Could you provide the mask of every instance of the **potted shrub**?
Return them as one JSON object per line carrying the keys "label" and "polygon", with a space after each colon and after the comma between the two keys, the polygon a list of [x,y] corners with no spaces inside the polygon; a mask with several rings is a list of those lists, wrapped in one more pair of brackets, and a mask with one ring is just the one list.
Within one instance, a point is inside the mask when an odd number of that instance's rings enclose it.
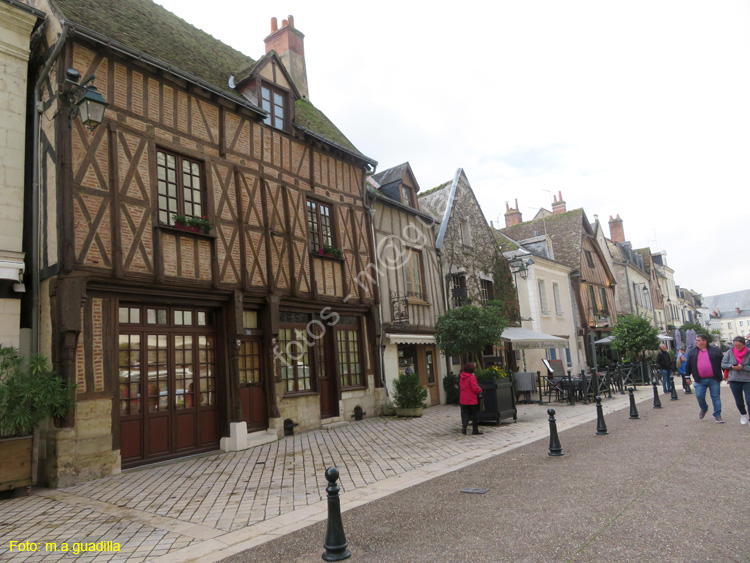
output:
{"label": "potted shrub", "polygon": [[396,415],[406,417],[418,417],[422,416],[422,410],[426,399],[428,395],[428,390],[422,386],[419,377],[415,372],[411,374],[401,374],[394,382],[394,401],[396,408]]}
{"label": "potted shrub", "polygon": [[510,418],[517,421],[517,412],[513,377],[510,372],[497,366],[490,366],[485,369],[475,369],[478,385],[483,389],[484,409],[479,412],[479,421],[499,424],[503,419]]}
{"label": "potted shrub", "polygon": [[75,386],[70,386],[51,369],[45,357],[41,355],[35,355],[29,361],[22,357],[15,348],[0,346],[0,490],[7,490],[32,484],[32,442],[34,432],[43,421],[51,417],[58,421],[73,407]]}
{"label": "potted shrub", "polygon": [[384,416],[394,416],[396,415],[396,411],[395,406],[391,401],[386,401],[384,404],[383,402],[381,414]]}

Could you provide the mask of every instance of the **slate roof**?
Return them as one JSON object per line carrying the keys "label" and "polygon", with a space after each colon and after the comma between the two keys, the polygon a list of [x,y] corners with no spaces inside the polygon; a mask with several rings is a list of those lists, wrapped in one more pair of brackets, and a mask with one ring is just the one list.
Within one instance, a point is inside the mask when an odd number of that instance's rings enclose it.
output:
{"label": "slate roof", "polygon": [[406,162],[396,166],[385,170],[373,175],[372,178],[381,187],[397,181],[401,181],[408,166],[408,162]]}
{"label": "slate roof", "polygon": [[585,216],[582,208],[559,214],[537,219],[499,230],[512,239],[521,243],[525,240],[546,233],[551,239],[554,251],[555,260],[577,270],[580,269],[581,257],[581,248]]}
{"label": "slate roof", "polygon": [[723,313],[725,311],[732,311],[733,314],[736,307],[738,307],[742,310],[750,310],[750,290],[739,291],[703,297],[703,305],[713,311],[718,308]]}
{"label": "slate roof", "polygon": [[[50,0],[54,10],[75,29],[94,32],[104,37],[93,37],[116,48],[118,43],[151,57],[170,69],[184,72],[196,79],[199,85],[205,83],[220,93],[251,108],[260,109],[230,88],[228,83],[230,75],[241,73],[245,74],[256,65],[256,61],[192,25],[150,0]],[[377,164],[362,154],[325,115],[307,100],[298,100],[295,104],[295,126],[308,133],[372,164]]]}

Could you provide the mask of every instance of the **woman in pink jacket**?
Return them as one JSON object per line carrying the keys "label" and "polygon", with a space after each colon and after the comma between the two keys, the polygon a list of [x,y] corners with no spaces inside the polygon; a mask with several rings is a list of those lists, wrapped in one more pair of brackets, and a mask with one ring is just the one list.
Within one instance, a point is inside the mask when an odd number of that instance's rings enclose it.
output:
{"label": "woman in pink jacket", "polygon": [[475,367],[474,363],[469,362],[464,365],[463,371],[460,375],[460,380],[459,384],[460,394],[459,402],[461,406],[462,428],[462,433],[466,434],[469,421],[472,420],[473,430],[472,435],[484,434],[478,428],[478,423],[479,403],[478,396],[482,393],[482,389],[478,385],[476,377],[474,374]]}

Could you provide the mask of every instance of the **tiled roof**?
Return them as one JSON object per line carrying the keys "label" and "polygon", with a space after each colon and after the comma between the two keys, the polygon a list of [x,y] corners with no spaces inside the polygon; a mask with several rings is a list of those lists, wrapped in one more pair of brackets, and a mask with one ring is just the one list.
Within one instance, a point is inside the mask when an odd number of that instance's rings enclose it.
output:
{"label": "tiled roof", "polygon": [[[192,25],[150,0],[50,0],[63,18],[75,27],[83,27],[160,61],[211,85],[234,100],[240,95],[229,87],[229,77],[240,73],[247,74],[257,62]],[[330,120],[307,100],[298,100],[295,105],[295,125],[304,130],[369,162],[375,162],[363,156]]]}
{"label": "tiled roof", "polygon": [[575,269],[580,269],[582,239],[583,235],[583,209],[576,209],[567,212],[518,224],[499,230],[505,235],[522,244],[524,240],[547,233],[551,239],[554,252],[555,260]]}

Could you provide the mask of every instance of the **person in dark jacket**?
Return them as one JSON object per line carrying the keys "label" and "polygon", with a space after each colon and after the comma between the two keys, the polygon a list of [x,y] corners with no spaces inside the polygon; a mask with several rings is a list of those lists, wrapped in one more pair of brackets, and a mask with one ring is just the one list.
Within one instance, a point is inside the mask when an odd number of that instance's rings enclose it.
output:
{"label": "person in dark jacket", "polygon": [[717,423],[723,423],[721,412],[720,385],[723,378],[721,364],[723,355],[719,349],[709,345],[706,335],[696,334],[696,346],[688,352],[685,376],[692,376],[696,398],[700,407],[699,419],[703,419],[708,409],[705,398],[706,392],[709,389],[714,410],[713,415]]}
{"label": "person in dark jacket", "polygon": [[656,363],[661,372],[662,380],[663,392],[667,393],[671,391],[669,385],[669,379],[671,372],[671,357],[665,344],[660,344],[660,351],[656,357]]}
{"label": "person in dark jacket", "polygon": [[462,428],[462,433],[466,434],[469,421],[471,420],[473,426],[473,430],[472,434],[476,435],[483,434],[478,428],[479,399],[478,398],[483,391],[478,385],[476,377],[474,374],[475,364],[468,361],[464,366],[459,383],[460,395],[459,402],[461,406]]}

